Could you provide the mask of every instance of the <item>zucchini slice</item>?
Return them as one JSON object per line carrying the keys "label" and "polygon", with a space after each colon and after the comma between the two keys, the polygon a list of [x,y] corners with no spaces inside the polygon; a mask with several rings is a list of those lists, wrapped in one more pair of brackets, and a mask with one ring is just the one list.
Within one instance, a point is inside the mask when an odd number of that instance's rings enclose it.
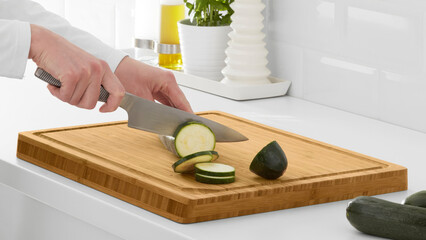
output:
{"label": "zucchini slice", "polygon": [[283,174],[287,168],[288,164],[286,156],[284,152],[280,146],[276,141],[273,141],[267,145],[259,152],[257,154],[252,161],[250,166],[250,170],[257,175],[266,179],[276,179],[283,175]]}
{"label": "zucchini slice", "polygon": [[182,124],[178,127],[173,135],[174,139],[175,148],[176,152],[179,157],[184,157],[197,152],[206,151],[214,151],[216,142],[215,136],[211,129],[207,126],[203,124],[198,122],[190,121]]}
{"label": "zucchini slice", "polygon": [[182,158],[173,164],[172,166],[175,172],[182,173],[186,173],[194,171],[195,168],[195,164],[203,162],[208,162],[216,160],[219,156],[217,152],[213,151],[204,151],[200,152],[194,153]]}
{"label": "zucchini slice", "polygon": [[417,192],[407,197],[403,202],[403,204],[408,205],[420,207],[426,208],[426,192],[424,189],[423,191]]}
{"label": "zucchini slice", "polygon": [[205,162],[201,163],[197,163],[195,166],[195,173],[197,174],[211,176],[224,176],[222,177],[229,176],[235,176],[235,168],[231,166],[224,164],[220,163]]}
{"label": "zucchini slice", "polygon": [[224,184],[231,183],[235,181],[235,176],[210,176],[197,173],[196,172],[195,177],[196,181],[203,183],[212,184]]}
{"label": "zucchini slice", "polygon": [[426,233],[426,209],[421,207],[400,204],[368,196],[362,196],[356,198],[350,202],[346,210],[346,216],[352,226],[363,233],[386,238],[404,240],[402,239],[417,240],[425,239]]}

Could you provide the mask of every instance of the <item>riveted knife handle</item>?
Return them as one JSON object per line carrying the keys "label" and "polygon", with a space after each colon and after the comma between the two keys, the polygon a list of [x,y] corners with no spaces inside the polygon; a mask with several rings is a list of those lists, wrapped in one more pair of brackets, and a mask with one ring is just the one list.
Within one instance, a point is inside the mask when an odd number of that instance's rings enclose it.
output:
{"label": "riveted knife handle", "polygon": [[[61,87],[61,82],[50,74],[41,68],[37,68],[37,69],[35,72],[35,76],[46,82],[51,85],[55,86],[59,88]],[[106,102],[109,96],[109,92],[101,85],[100,91],[100,95],[98,99],[98,101],[102,102]]]}

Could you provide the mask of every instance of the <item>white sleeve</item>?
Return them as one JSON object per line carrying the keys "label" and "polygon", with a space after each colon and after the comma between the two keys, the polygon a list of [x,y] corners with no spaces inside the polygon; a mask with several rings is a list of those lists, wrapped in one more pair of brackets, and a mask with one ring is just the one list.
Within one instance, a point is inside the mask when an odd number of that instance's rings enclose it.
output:
{"label": "white sleeve", "polygon": [[124,52],[114,49],[101,41],[89,33],[71,26],[68,21],[61,17],[44,9],[40,4],[27,0],[0,0],[0,19],[18,20],[21,21],[42,26],[62,36],[71,42],[76,45],[100,59],[101,59],[107,62],[113,72],[114,72],[120,62],[127,55]]}
{"label": "white sleeve", "polygon": [[4,20],[0,19],[0,76],[14,78],[22,78],[24,74],[28,57],[30,46],[31,39],[30,32],[30,27],[29,23],[19,21],[15,20]]}

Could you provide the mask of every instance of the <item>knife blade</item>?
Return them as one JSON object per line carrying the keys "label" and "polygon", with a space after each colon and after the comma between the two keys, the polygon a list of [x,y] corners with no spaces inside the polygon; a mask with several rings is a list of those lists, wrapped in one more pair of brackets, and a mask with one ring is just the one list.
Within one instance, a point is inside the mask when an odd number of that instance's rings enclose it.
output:
{"label": "knife blade", "polygon": [[[171,107],[145,99],[136,96],[126,92],[119,106],[124,109],[128,114],[128,126],[134,128],[162,135],[172,136],[177,127],[181,124],[188,121],[195,121],[200,122],[208,126],[212,130],[216,137],[216,142],[235,142],[249,140],[245,136],[233,129],[214,121]],[[35,76],[48,83],[57,87],[61,87],[61,82],[50,74],[41,68],[36,69]],[[100,95],[98,101],[106,102],[110,94],[101,86]]]}

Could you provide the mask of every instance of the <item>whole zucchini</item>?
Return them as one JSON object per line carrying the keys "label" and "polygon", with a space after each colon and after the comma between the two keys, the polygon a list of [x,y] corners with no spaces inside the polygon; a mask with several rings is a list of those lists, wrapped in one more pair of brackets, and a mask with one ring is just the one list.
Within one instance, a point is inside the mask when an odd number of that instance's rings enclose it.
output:
{"label": "whole zucchini", "polygon": [[[420,207],[426,208],[426,192],[425,190],[413,194],[407,197],[403,202],[403,204],[408,205]],[[425,237],[426,239],[426,236]]]}
{"label": "whole zucchini", "polygon": [[351,225],[360,231],[367,234],[398,240],[422,240],[426,239],[426,209],[419,207],[395,203],[373,197],[363,196],[356,198],[350,202],[346,210],[346,215]]}

